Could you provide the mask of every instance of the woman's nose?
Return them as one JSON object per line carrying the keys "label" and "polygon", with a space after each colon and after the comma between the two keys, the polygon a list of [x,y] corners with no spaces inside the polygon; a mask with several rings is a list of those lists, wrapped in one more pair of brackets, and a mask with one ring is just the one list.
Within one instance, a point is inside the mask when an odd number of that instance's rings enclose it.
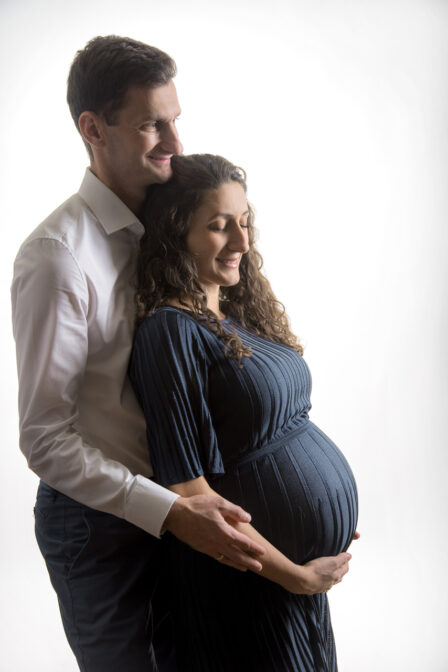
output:
{"label": "woman's nose", "polygon": [[235,223],[232,232],[231,236],[228,243],[228,247],[233,251],[241,252],[243,254],[248,252],[249,248],[248,229],[240,226],[239,224]]}

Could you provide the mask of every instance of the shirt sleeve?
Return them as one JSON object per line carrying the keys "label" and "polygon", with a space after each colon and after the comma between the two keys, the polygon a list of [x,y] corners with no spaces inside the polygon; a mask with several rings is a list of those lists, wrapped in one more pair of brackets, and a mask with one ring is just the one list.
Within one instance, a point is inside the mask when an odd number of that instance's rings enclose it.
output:
{"label": "shirt sleeve", "polygon": [[147,425],[148,443],[156,481],[164,485],[170,485],[187,481],[202,475],[209,477],[225,472],[207,400],[208,374],[207,358],[203,342],[198,330],[203,329],[191,319],[179,312],[162,310],[145,320],[137,334],[131,359],[130,376],[143,409]]}
{"label": "shirt sleeve", "polygon": [[141,475],[133,475],[126,466],[105,456],[99,449],[85,441],[75,427],[78,419],[77,398],[83,381],[88,353],[88,321],[89,299],[86,279],[68,247],[60,241],[49,238],[32,239],[23,246],[16,259],[12,287],[13,330],[16,343],[19,391],[20,446],[27,459],[29,466],[44,482],[81,503],[126,519],[158,537],[167,514],[176,498],[174,494]]}

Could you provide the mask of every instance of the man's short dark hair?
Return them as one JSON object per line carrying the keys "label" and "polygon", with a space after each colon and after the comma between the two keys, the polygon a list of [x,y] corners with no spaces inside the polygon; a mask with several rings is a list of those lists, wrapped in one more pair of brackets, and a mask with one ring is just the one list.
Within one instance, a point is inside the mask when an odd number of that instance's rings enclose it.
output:
{"label": "man's short dark hair", "polygon": [[83,50],[78,51],[71,66],[68,78],[67,100],[73,119],[79,131],[78,119],[82,112],[88,110],[103,116],[108,125],[113,125],[118,111],[124,104],[128,89],[132,86],[155,88],[168,83],[176,74],[176,65],[171,57],[159,49],[129,38],[111,35],[102,37],[98,36],[89,41]]}

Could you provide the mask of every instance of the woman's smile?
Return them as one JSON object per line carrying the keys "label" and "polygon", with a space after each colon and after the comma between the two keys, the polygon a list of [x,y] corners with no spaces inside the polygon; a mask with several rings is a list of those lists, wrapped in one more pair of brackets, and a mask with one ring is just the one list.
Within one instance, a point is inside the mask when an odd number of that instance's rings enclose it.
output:
{"label": "woman's smile", "polygon": [[249,213],[246,195],[240,184],[236,182],[223,183],[218,189],[211,189],[205,192],[201,205],[193,214],[186,241],[188,250],[196,259],[198,270],[198,278],[201,286],[207,294],[207,301],[211,309],[216,308],[216,304],[220,286],[234,286],[240,281],[239,267],[242,257],[249,249],[248,217]]}
{"label": "woman's smile", "polygon": [[236,257],[232,258],[216,258],[217,261],[222,264],[230,268],[238,268],[241,258],[241,254]]}

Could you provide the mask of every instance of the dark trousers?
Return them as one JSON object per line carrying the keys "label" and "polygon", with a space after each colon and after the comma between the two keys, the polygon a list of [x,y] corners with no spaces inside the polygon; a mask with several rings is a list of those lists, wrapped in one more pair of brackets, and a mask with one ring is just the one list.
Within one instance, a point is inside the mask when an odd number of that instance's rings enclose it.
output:
{"label": "dark trousers", "polygon": [[162,561],[162,543],[139,528],[119,518],[82,505],[41,482],[38,489],[35,511],[35,525],[37,541],[45,560],[52,584],[57,594],[65,633],[82,672],[175,672],[174,657],[170,640],[169,625],[162,594],[163,589],[158,582]]}

